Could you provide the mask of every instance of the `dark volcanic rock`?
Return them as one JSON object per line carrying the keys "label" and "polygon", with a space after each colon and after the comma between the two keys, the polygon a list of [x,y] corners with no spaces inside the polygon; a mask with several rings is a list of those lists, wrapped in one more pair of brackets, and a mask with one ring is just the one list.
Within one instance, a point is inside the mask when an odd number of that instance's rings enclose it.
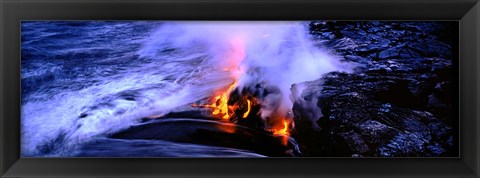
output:
{"label": "dark volcanic rock", "polygon": [[[394,77],[386,75],[360,75],[340,73],[334,73],[324,78],[323,86],[313,85],[318,82],[307,82],[308,88],[304,91],[303,96],[306,100],[310,100],[314,97],[319,97],[318,107],[321,108],[323,116],[318,123],[322,129],[329,130],[322,133],[318,133],[307,127],[302,127],[302,123],[297,125],[296,130],[303,130],[303,134],[299,131],[299,135],[317,134],[324,134],[323,137],[329,138],[329,143],[322,141],[310,143],[323,145],[326,147],[331,146],[331,150],[341,150],[343,151],[330,153],[339,156],[346,156],[356,154],[366,156],[439,156],[447,150],[449,146],[446,139],[452,128],[428,111],[421,110],[429,110],[427,103],[431,102],[421,95],[417,95],[410,91],[406,82],[414,82],[404,80],[405,76]],[[322,90],[320,95],[308,95],[318,90]],[[420,93],[428,93],[426,90]],[[310,132],[304,130],[311,130]]]}
{"label": "dark volcanic rock", "polygon": [[[321,114],[315,120],[320,129],[314,129],[313,124],[306,124],[302,114],[306,104],[298,101],[294,104],[295,122],[296,126],[292,135],[298,142],[302,151],[306,155],[321,156],[351,156],[356,157],[371,156],[394,157],[454,156],[458,156],[456,130],[452,124],[459,121],[453,118],[452,79],[454,79],[452,71],[452,49],[445,36],[449,32],[443,32],[445,24],[450,27],[452,24],[429,22],[315,22],[310,25],[314,37],[320,45],[335,49],[336,53],[343,55],[345,60],[358,64],[357,70],[351,73],[332,72],[315,81],[305,82],[306,88],[301,95],[304,101],[319,101],[313,104],[321,110]],[[335,38],[318,35],[329,31],[335,34]]]}
{"label": "dark volcanic rock", "polygon": [[170,118],[161,118],[161,119],[131,127],[123,131],[110,135],[109,138],[129,140],[160,140],[183,143],[190,143],[240,149],[252,151],[267,156],[292,156],[294,153],[294,145],[289,144],[285,145],[285,138],[280,136],[274,136],[262,130],[257,130],[230,123],[218,121],[200,119]]}

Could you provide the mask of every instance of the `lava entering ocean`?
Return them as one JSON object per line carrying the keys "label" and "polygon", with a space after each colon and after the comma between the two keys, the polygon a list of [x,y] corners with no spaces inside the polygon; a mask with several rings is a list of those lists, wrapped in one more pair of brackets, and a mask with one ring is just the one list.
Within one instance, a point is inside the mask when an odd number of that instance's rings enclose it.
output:
{"label": "lava entering ocean", "polygon": [[[229,85],[221,89],[217,90],[210,101],[210,104],[191,104],[195,107],[210,108],[212,116],[219,118],[226,121],[235,122],[235,123],[240,119],[249,119],[250,113],[253,115],[250,119],[260,119],[261,114],[257,113],[251,113],[252,107],[253,105],[262,107],[262,103],[256,103],[262,101],[262,98],[256,98],[250,95],[241,95],[240,97],[232,98],[234,89],[239,88],[239,82],[245,74],[241,66],[242,61],[245,59],[245,40],[239,37],[231,38],[231,46],[230,50],[226,55],[227,67],[223,70],[230,73],[230,78],[234,81]],[[272,127],[276,125],[280,125],[284,127],[277,127],[272,129],[264,128],[265,130],[269,131],[275,135],[284,136],[289,136],[289,126],[292,121],[283,116],[283,119],[272,119],[273,121],[277,121],[282,124],[275,123],[271,123]],[[282,115],[279,113],[272,113],[275,115]],[[261,107],[257,112],[262,112]],[[270,35],[264,35],[263,38],[267,37]]]}
{"label": "lava entering ocean", "polygon": [[[299,23],[272,23],[267,25],[253,22],[235,24],[210,22],[206,25],[197,24],[193,27],[188,25],[182,29],[186,34],[182,39],[191,39],[188,41],[199,41],[206,46],[208,55],[213,57],[211,64],[215,70],[228,74],[228,80],[224,81],[224,85],[214,90],[208,99],[208,103],[191,104],[195,107],[209,108],[213,117],[221,120],[264,130],[276,136],[289,137],[295,125],[292,109],[294,100],[291,90],[292,84],[318,79],[322,75],[329,72],[343,69],[337,66],[340,62],[334,57],[314,46],[304,26]],[[197,29],[192,31],[189,29]]]}
{"label": "lava entering ocean", "polygon": [[192,104],[192,106],[196,107],[200,107],[211,108],[212,110],[212,115],[215,116],[220,117],[226,120],[228,120],[232,117],[233,113],[232,110],[235,110],[236,106],[229,106],[228,104],[229,96],[231,92],[234,88],[236,86],[237,82],[235,82],[230,85],[229,85],[227,90],[221,92],[213,98],[212,104]]}

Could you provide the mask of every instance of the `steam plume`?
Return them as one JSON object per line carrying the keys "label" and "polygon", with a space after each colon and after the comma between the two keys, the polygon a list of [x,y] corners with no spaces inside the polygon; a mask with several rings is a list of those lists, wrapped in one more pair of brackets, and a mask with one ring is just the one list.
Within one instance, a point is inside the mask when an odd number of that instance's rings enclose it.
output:
{"label": "steam plume", "polygon": [[[326,52],[314,45],[308,32],[307,25],[303,22],[180,22],[164,24],[155,35],[166,37],[147,44],[145,48],[139,52],[141,56],[156,56],[155,50],[167,47],[181,51],[196,50],[203,51],[209,58],[209,64],[217,69],[209,72],[212,73],[218,72],[218,75],[228,75],[224,78],[232,78],[239,81],[238,86],[240,90],[251,85],[260,83],[278,88],[279,92],[274,95],[270,95],[264,98],[261,117],[265,118],[276,113],[287,113],[292,107],[292,97],[290,89],[292,84],[319,79],[323,74],[333,71],[349,71],[351,68],[340,62],[340,58]],[[229,72],[221,73],[222,69]]]}

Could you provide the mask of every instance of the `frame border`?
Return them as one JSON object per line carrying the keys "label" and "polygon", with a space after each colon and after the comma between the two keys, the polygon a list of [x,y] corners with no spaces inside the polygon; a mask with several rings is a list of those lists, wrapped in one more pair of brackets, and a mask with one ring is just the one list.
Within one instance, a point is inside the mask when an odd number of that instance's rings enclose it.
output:
{"label": "frame border", "polygon": [[[479,77],[480,62],[480,0],[392,0],[388,1],[374,0],[262,0],[138,0],[11,0],[0,0],[0,120],[0,177],[83,177],[87,176],[98,177],[233,177],[408,177],[416,176],[431,177],[480,177],[479,149],[480,83]],[[20,73],[20,20],[85,20],[272,20],[310,20],[314,19],[331,20],[457,20],[460,25],[460,111],[460,158],[373,158],[365,159],[335,158],[314,158],[298,159],[278,158],[270,159],[238,158],[234,159],[222,158],[70,158],[20,158],[20,103],[19,99]]]}

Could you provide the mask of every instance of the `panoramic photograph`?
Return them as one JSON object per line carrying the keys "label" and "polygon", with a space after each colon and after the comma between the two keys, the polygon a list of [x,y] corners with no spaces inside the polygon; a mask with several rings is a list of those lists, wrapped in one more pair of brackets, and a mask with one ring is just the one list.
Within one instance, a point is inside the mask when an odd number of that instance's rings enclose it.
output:
{"label": "panoramic photograph", "polygon": [[21,157],[41,158],[90,157],[175,157],[183,158],[204,157],[373,157],[459,157],[458,76],[458,21],[21,21]]}

